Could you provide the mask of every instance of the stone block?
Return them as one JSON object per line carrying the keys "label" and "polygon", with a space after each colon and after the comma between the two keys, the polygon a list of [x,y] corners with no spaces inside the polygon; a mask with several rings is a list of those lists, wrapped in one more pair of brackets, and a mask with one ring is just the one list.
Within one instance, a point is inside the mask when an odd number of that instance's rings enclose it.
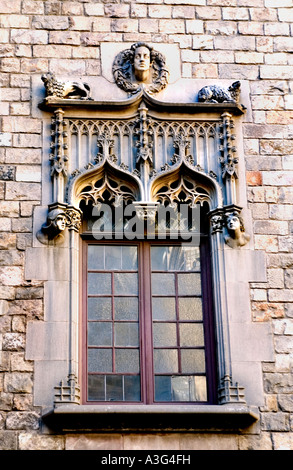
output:
{"label": "stone block", "polygon": [[286,432],[286,433],[281,432],[272,433],[273,450],[280,451],[292,451],[293,449],[293,440],[292,433],[290,433]]}
{"label": "stone block", "polygon": [[39,31],[27,29],[15,29],[11,31],[11,42],[15,44],[47,44],[48,42],[48,32],[46,31]]}
{"label": "stone block", "polygon": [[41,188],[39,183],[15,182],[6,182],[6,200],[40,200],[41,192]]}
{"label": "stone block", "polygon": [[31,409],[33,404],[33,399],[32,395],[24,394],[16,394],[14,395],[13,404],[13,409],[17,411],[26,411]]}
{"label": "stone block", "polygon": [[9,181],[14,180],[15,176],[15,168],[14,166],[4,165],[0,165],[0,180]]}
{"label": "stone block", "polygon": [[32,165],[41,163],[41,150],[36,148],[24,149],[16,148],[6,149],[6,163],[10,164],[14,163],[15,164],[32,164]]}
{"label": "stone block", "polygon": [[261,417],[261,421],[262,429],[268,431],[289,431],[290,429],[289,418],[288,414],[285,414],[281,412],[276,412],[278,413],[264,413]]}
{"label": "stone block", "polygon": [[285,221],[265,220],[261,220],[263,221],[255,221],[254,225],[254,229],[255,233],[259,234],[276,235],[284,235],[288,234],[288,223]]}
{"label": "stone block", "polygon": [[25,346],[25,338],[23,334],[17,333],[5,333],[3,336],[3,350],[12,351],[16,351],[23,350]]}
{"label": "stone block", "polygon": [[[270,325],[266,323],[257,323],[253,324],[247,323],[240,323],[236,324],[233,324],[231,328],[231,354],[233,361],[241,363],[263,361],[274,361],[274,353],[272,337]],[[262,341],[258,340],[262,337]]]}
{"label": "stone block", "polygon": [[[63,436],[48,436],[42,435],[35,433],[26,432],[24,433],[20,432],[18,437],[19,443],[19,450],[29,451],[38,450],[52,451],[63,450],[65,445]],[[76,440],[76,436],[74,439]]]}
{"label": "stone block", "polygon": [[24,0],[22,3],[22,13],[25,14],[38,14],[42,15],[44,12],[44,6],[42,1],[36,0]]}
{"label": "stone block", "polygon": [[124,450],[123,443],[123,436],[118,434],[109,434],[105,435],[101,434],[83,434],[74,436],[66,435],[66,450],[103,450],[105,449],[110,450]]}
{"label": "stone block", "polygon": [[54,387],[59,385],[62,380],[66,380],[68,373],[68,365],[67,361],[56,360],[52,360],[48,361],[36,361],[34,369],[34,406],[48,406],[51,410],[54,399]]}
{"label": "stone block", "polygon": [[171,6],[167,5],[149,5],[148,9],[148,13],[150,18],[171,18],[172,14],[172,11]]}
{"label": "stone block", "polygon": [[5,267],[0,267],[0,283],[5,286],[15,286],[19,285],[23,283],[23,271],[22,267],[16,266],[3,266]]}
{"label": "stone block", "polygon": [[28,429],[37,430],[39,427],[39,418],[40,418],[38,414],[34,412],[22,412],[12,411],[14,412],[10,412],[7,414],[6,423],[6,428],[12,430],[19,430]]}
{"label": "stone block", "polygon": [[41,168],[40,166],[32,165],[21,165],[23,166],[18,166],[16,170],[16,181],[23,182],[41,182]]}
{"label": "stone block", "polygon": [[34,16],[32,19],[32,27],[36,29],[47,30],[67,30],[69,27],[69,18],[64,16],[43,16],[39,15],[41,16]]}
{"label": "stone block", "polygon": [[49,34],[49,44],[62,44],[75,45],[79,45],[80,43],[80,32],[72,31],[50,31]]}
{"label": "stone block", "polygon": [[12,138],[11,133],[0,133],[0,148],[1,146],[4,147],[11,146],[12,144]]}
{"label": "stone block", "polygon": [[26,358],[27,360],[52,361],[57,361],[66,360],[68,353],[68,324],[64,322],[48,323],[45,324],[41,323],[29,322],[27,329],[27,337]]}
{"label": "stone block", "polygon": [[6,430],[2,431],[0,429],[0,449],[3,450],[17,450],[18,448],[18,437],[16,432]]}
{"label": "stone block", "polygon": [[[33,372],[34,367],[33,362],[28,361],[24,359],[24,352],[11,352],[11,372]],[[20,392],[23,393],[23,392],[24,391]]]}
{"label": "stone block", "polygon": [[12,373],[6,373],[4,377],[4,390],[9,393],[32,393],[33,389],[33,384],[32,377],[30,373],[18,372],[14,372]]}
{"label": "stone block", "polygon": [[293,172],[283,171],[267,171],[262,173],[263,180],[263,184],[265,185],[278,186],[292,186],[293,184]]}

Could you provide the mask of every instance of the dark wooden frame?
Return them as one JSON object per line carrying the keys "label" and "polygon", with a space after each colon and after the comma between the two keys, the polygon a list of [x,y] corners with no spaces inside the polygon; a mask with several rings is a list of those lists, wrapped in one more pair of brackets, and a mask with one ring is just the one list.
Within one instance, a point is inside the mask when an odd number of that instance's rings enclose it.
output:
{"label": "dark wooden frame", "polygon": [[[82,403],[90,405],[146,404],[153,405],[168,404],[172,406],[182,404],[186,405],[203,404],[216,404],[216,368],[215,347],[214,326],[212,282],[210,260],[209,238],[205,235],[201,236],[200,250],[203,318],[206,370],[208,400],[204,402],[163,402],[154,401],[153,345],[152,339],[151,281],[150,245],[177,245],[181,242],[170,240],[146,240],[142,241],[106,240],[97,241],[86,234],[82,243],[82,255],[81,310],[81,350],[80,361],[82,374]],[[140,337],[139,344],[140,354],[141,402],[122,401],[87,401],[87,382],[88,378],[87,363],[87,260],[87,248],[88,244],[96,244],[129,245],[138,247],[139,309],[139,325]]]}

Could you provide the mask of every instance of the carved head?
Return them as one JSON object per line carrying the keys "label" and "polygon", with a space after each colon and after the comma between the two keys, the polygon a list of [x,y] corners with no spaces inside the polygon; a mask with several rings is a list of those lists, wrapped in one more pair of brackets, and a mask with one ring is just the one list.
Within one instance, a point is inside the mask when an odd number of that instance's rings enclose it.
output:
{"label": "carved head", "polygon": [[243,222],[241,217],[236,213],[231,213],[226,216],[226,225],[229,232],[234,232],[234,233],[238,231],[243,232],[245,231]]}
{"label": "carved head", "polygon": [[54,231],[59,232],[64,231],[66,227],[66,217],[64,211],[60,209],[55,209],[51,211],[50,211],[47,217],[47,226],[53,229]]}
{"label": "carved head", "polygon": [[141,46],[136,48],[134,56],[134,67],[135,71],[138,70],[142,70],[144,71],[149,70],[150,66],[150,50],[145,46]]}
{"label": "carved head", "polygon": [[152,61],[152,48],[144,42],[134,43],[131,48],[133,51],[133,66],[135,78],[139,81],[145,81],[149,78],[149,73]]}

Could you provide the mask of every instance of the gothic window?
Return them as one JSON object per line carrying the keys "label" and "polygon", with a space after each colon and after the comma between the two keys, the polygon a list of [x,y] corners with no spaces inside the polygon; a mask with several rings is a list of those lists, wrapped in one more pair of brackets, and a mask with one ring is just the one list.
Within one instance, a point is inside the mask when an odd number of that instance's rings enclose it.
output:
{"label": "gothic window", "polygon": [[[105,232],[105,240],[95,241],[94,222],[90,218],[84,222],[83,245],[83,281],[82,285],[83,305],[83,345],[82,360],[83,382],[83,403],[119,402],[124,403],[215,403],[214,337],[210,267],[209,241],[204,222],[208,205],[201,208],[197,206],[202,215],[202,232],[196,239],[196,243],[186,243],[182,240],[172,240],[169,231],[163,241],[160,235],[161,226],[156,219],[156,236],[150,240],[141,234],[133,240],[107,240],[109,233]],[[207,192],[188,179],[181,177],[168,186],[162,185],[155,197],[163,205],[173,208],[180,200],[190,206],[198,199],[202,201],[208,198]],[[103,191],[95,202],[99,203],[101,196],[108,192],[107,200],[111,200],[109,188],[100,182],[96,187],[104,187]],[[86,214],[91,214],[91,205],[80,204]],[[120,184],[126,198],[130,195],[126,185]],[[88,186],[80,193],[92,195],[93,190]],[[118,185],[113,182],[112,196]],[[193,229],[188,222],[184,229]],[[167,224],[169,229],[172,221],[169,217]]]}

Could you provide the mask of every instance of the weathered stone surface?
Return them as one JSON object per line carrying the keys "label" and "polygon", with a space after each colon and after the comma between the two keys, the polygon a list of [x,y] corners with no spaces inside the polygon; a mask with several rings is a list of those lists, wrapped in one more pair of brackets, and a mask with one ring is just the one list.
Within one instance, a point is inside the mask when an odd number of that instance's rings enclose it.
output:
{"label": "weathered stone surface", "polygon": [[15,393],[32,393],[33,387],[32,377],[31,374],[27,373],[14,372],[9,374],[5,374],[4,381],[4,388],[6,392]]}
{"label": "weathered stone surface", "polygon": [[12,431],[8,431],[6,430],[4,431],[0,430],[0,450],[17,450],[17,433]]}
{"label": "weathered stone surface", "polygon": [[22,350],[24,349],[25,345],[25,338],[23,334],[15,333],[6,333],[3,337],[3,350],[15,351]]}
{"label": "weathered stone surface", "polygon": [[39,416],[37,413],[33,412],[25,412],[13,411],[15,412],[10,412],[7,414],[6,423],[6,428],[10,430],[25,430],[23,429],[37,430],[39,427]]}
{"label": "weathered stone surface", "polygon": [[26,432],[28,433],[19,433],[19,450],[24,450],[28,451],[35,450],[42,450],[51,451],[60,450],[64,450],[64,436],[49,436],[41,435],[34,433]]}

